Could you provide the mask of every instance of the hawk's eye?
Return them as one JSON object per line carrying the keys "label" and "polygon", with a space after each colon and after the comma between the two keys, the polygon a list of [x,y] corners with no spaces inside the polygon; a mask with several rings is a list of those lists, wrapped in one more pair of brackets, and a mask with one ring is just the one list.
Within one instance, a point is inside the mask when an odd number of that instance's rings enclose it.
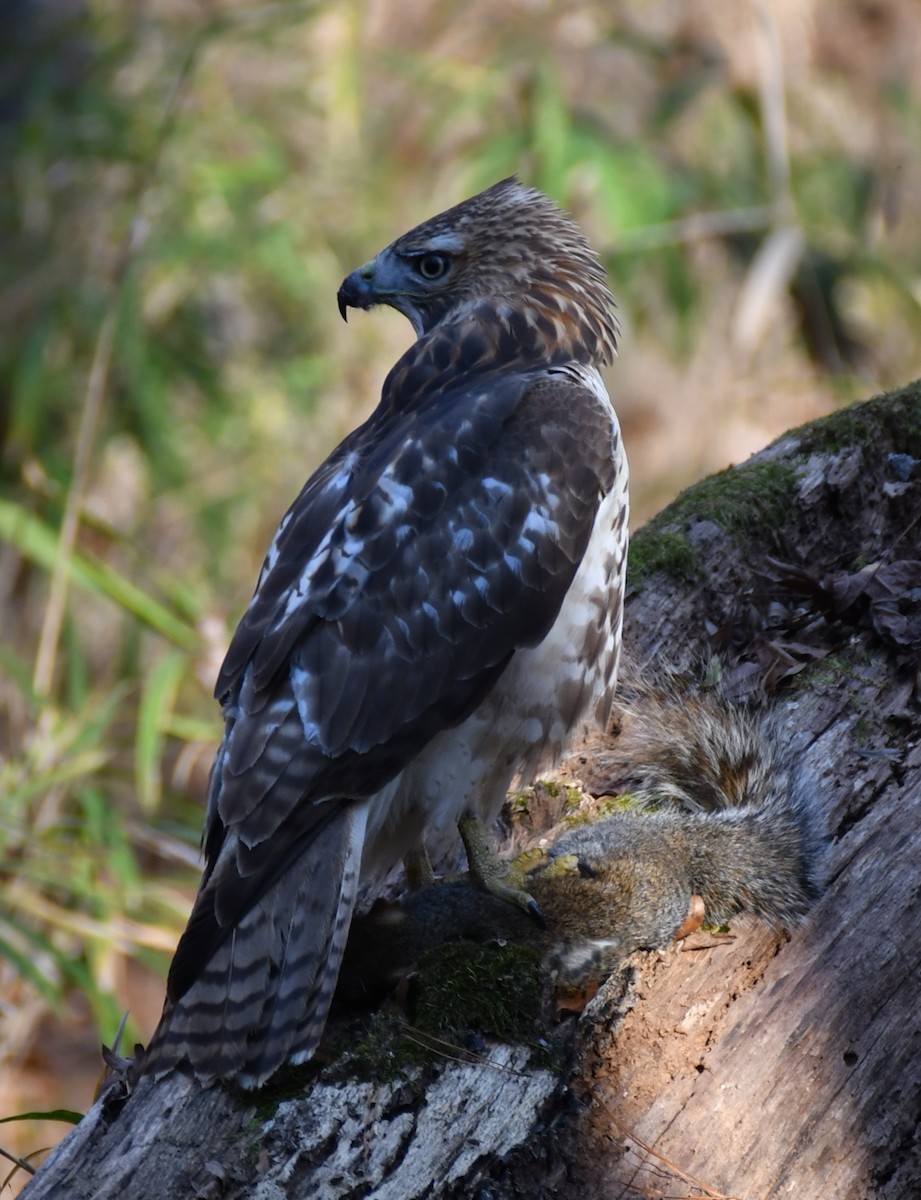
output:
{"label": "hawk's eye", "polygon": [[418,258],[415,263],[416,270],[425,280],[435,280],[446,274],[450,265],[450,260],[446,255],[438,253],[426,253]]}

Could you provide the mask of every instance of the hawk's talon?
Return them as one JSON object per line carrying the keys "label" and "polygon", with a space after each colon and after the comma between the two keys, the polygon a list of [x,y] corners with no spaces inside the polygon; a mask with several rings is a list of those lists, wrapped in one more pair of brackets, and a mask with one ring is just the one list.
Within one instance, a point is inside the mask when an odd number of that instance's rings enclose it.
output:
{"label": "hawk's talon", "polygon": [[535,899],[520,885],[522,877],[499,858],[478,816],[467,813],[458,822],[458,829],[466,851],[470,876],[481,889],[501,900],[521,908],[542,927],[546,927],[543,915]]}

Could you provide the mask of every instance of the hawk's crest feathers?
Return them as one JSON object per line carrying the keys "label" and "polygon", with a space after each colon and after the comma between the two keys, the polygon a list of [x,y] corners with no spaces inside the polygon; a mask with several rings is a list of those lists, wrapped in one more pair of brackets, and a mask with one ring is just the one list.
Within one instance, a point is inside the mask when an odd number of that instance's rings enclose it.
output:
{"label": "hawk's crest feathers", "polygon": [[[511,177],[412,229],[347,278],[339,292],[339,304],[344,316],[348,305],[367,308],[376,303],[388,303],[409,317],[421,338],[439,325],[461,323],[474,313],[482,329],[485,308],[521,351],[531,348],[538,361],[569,359],[597,366],[609,365],[615,357],[618,329],[602,265],[575,222],[546,196]],[[444,258],[447,269],[428,279],[423,268],[434,258]]]}

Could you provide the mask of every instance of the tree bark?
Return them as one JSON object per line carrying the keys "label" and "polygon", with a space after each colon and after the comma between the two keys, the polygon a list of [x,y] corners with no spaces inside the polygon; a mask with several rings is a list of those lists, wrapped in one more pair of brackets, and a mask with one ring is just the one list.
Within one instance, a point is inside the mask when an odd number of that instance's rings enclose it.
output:
{"label": "tree bark", "polygon": [[[900,1200],[921,1193],[921,1037],[916,1018],[921,991],[921,956],[912,934],[921,921],[921,827],[917,815],[921,770],[917,695],[921,618],[921,387],[915,385],[790,433],[747,463],[690,489],[636,537],[624,640],[635,659],[666,658],[681,668],[718,648],[727,662],[727,686],[759,702],[773,691],[781,730],[809,772],[828,835],[825,892],[808,921],[788,937],[742,922],[727,934],[702,933],[663,953],[637,953],[583,1011],[551,1032],[549,1047],[486,1038],[410,1066],[346,1056],[250,1095],[220,1088],[203,1090],[180,1076],[140,1084],[123,1105],[103,1098],[46,1162],[23,1195],[39,1199],[245,1197],[280,1200],[308,1197],[441,1198],[728,1196],[749,1199],[783,1195],[840,1200]],[[594,790],[603,790],[609,744],[603,739],[572,757],[567,769]],[[347,1022],[336,1036],[346,1044],[361,1039],[363,1027]]]}

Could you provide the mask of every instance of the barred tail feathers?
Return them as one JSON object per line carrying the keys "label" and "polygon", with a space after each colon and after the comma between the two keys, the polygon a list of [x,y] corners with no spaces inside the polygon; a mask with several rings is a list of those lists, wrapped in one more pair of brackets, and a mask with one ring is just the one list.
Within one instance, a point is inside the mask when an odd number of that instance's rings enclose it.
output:
{"label": "barred tail feathers", "polygon": [[142,1073],[158,1076],[187,1063],[197,1079],[206,1085],[217,1079],[233,1079],[247,1089],[258,1087],[286,1061],[304,1062],[312,1055],[322,1035],[339,970],[357,892],[367,804],[344,804],[235,924],[188,989],[175,1000],[168,997],[163,1016],[140,1065]]}

